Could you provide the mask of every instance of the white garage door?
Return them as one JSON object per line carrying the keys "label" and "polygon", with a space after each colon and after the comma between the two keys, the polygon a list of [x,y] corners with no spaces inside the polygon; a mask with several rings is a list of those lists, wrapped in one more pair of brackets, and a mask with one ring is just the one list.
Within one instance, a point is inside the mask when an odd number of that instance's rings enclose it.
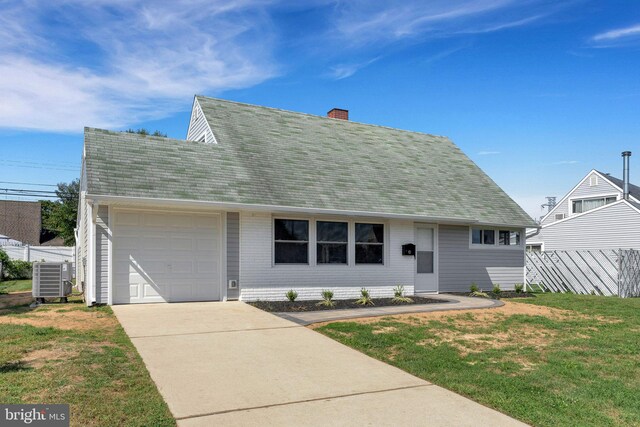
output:
{"label": "white garage door", "polygon": [[220,216],[139,211],[115,211],[113,226],[113,304],[182,301],[207,301],[220,299]]}

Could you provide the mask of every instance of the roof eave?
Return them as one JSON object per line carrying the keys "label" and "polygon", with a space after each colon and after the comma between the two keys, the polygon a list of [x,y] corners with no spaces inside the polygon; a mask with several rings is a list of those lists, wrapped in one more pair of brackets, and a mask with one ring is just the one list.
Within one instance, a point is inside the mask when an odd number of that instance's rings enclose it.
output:
{"label": "roof eave", "polygon": [[226,211],[233,210],[250,210],[255,211],[326,215],[361,217],[371,217],[408,220],[446,224],[498,226],[524,228],[530,228],[538,225],[526,224],[481,223],[478,219],[464,218],[436,217],[432,216],[382,212],[347,210],[285,206],[257,204],[228,202],[223,202],[179,199],[105,195],[93,194],[87,194],[86,198],[94,203],[109,205],[135,205],[141,207],[149,207],[153,206],[189,208],[198,209],[217,209]]}

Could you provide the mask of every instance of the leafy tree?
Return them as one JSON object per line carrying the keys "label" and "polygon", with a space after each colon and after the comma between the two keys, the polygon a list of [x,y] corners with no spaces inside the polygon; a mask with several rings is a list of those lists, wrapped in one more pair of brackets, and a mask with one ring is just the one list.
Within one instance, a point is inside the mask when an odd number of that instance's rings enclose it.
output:
{"label": "leafy tree", "polygon": [[130,128],[125,132],[130,133],[134,133],[142,135],[149,135],[158,137],[162,137],[166,138],[168,134],[158,131],[160,130],[156,130],[152,133],[150,133],[147,129],[143,128],[140,128],[136,130]]}
{"label": "leafy tree", "polygon": [[52,202],[48,201],[43,203],[43,216],[42,218],[43,228],[54,232],[64,240],[64,244],[71,247],[75,242],[74,229],[76,226],[79,195],[79,180],[75,179],[70,183],[59,183],[56,192],[59,200]]}

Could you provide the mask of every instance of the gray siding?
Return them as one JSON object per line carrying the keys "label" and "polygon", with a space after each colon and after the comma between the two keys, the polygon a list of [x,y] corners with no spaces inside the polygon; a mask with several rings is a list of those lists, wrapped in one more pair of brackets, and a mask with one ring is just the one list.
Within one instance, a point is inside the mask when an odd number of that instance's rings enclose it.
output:
{"label": "gray siding", "polygon": [[[240,270],[240,216],[238,212],[228,212],[227,215],[227,267],[227,280],[237,280],[240,288],[239,274]],[[238,299],[239,295],[239,288],[237,289],[227,289],[227,299]]]}
{"label": "gray siding", "polygon": [[439,292],[468,292],[472,282],[476,283],[481,289],[490,290],[494,283],[499,283],[502,289],[513,289],[515,283],[524,283],[524,247],[520,249],[505,248],[501,249],[470,249],[469,244],[469,227],[463,226],[439,225]]}
{"label": "gray siding", "polygon": [[96,218],[96,303],[101,304],[108,304],[108,277],[109,253],[108,249],[109,241],[109,229],[108,206],[100,206]]}
{"label": "gray siding", "polygon": [[191,120],[187,134],[187,140],[198,141],[202,136],[203,132],[206,133],[206,143],[215,143],[215,138],[197,100],[194,103],[191,118]]}
{"label": "gray siding", "polygon": [[592,172],[587,179],[574,190],[567,195],[564,199],[559,202],[552,214],[540,224],[544,226],[556,222],[555,215],[560,214],[570,215],[570,198],[588,198],[592,196],[597,196],[605,194],[619,195],[620,191],[616,188],[607,180],[599,178],[598,185],[591,186],[589,185],[590,177],[595,172]]}
{"label": "gray siding", "polygon": [[605,208],[587,213],[581,216],[572,218],[543,228],[538,235],[529,240],[544,241],[544,251],[561,250],[612,249],[640,249],[640,214],[625,202],[619,202]]}

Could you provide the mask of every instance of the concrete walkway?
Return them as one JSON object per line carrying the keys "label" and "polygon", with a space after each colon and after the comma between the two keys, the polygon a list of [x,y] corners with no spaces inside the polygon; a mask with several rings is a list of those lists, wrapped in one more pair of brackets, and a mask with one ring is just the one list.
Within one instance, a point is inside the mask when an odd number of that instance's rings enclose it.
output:
{"label": "concrete walkway", "polygon": [[180,426],[228,425],[233,426],[323,426],[327,425],[348,426],[374,425],[379,426],[415,425],[436,426],[523,426],[520,422],[360,353],[307,328],[239,302],[212,303],[155,304],[114,306],[114,312],[143,359],[152,377]]}
{"label": "concrete walkway", "polygon": [[475,298],[457,295],[445,294],[418,294],[418,296],[441,300],[441,303],[419,304],[414,305],[394,306],[376,307],[349,309],[331,310],[321,310],[317,311],[296,313],[292,312],[285,312],[275,313],[273,314],[301,325],[309,325],[315,323],[348,319],[370,317],[384,316],[400,314],[417,313],[439,311],[462,310],[499,307],[504,305],[502,301],[480,298]]}

